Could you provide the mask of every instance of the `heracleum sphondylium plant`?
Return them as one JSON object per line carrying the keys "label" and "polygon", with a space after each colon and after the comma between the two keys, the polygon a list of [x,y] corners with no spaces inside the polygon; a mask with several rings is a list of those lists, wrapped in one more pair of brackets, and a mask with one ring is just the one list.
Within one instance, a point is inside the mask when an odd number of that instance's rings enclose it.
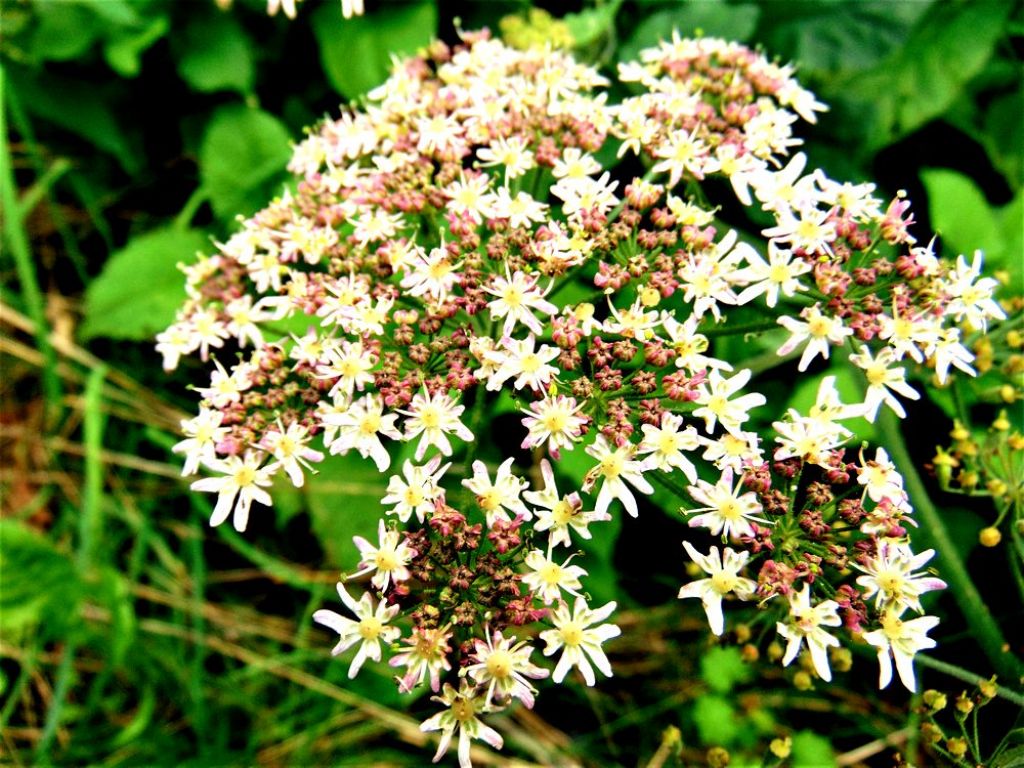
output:
{"label": "heracleum sphondylium plant", "polygon": [[[403,692],[429,685],[439,706],[421,727],[442,732],[438,758],[457,736],[460,764],[468,765],[471,739],[502,745],[486,717],[515,703],[531,708],[541,681],[579,676],[588,686],[613,673],[604,645],[618,635],[614,602],[596,606],[586,597],[587,563],[573,549],[578,540],[599,537],[610,515],[639,516],[637,499],[659,483],[677,489],[687,522],[721,539],[707,551],[681,544],[704,576],[681,586],[679,598],[700,598],[714,635],[728,624],[723,601],[749,601],[770,615],[785,646],[784,665],[806,652],[819,678],[831,679],[829,652],[859,635],[877,649],[882,688],[896,675],[914,691],[913,655],[936,644],[927,636],[938,620],[922,614],[921,594],[946,586],[926,570],[933,552],[912,549],[913,503],[884,447],[849,446],[851,418],[874,420],[883,407],[904,416],[903,401],[920,396],[905,376],[910,368],[930,368],[937,380],[974,372],[961,333],[1003,316],[978,255],[946,264],[908,234],[909,202],[874,198],[874,185],[841,183],[808,166],[792,127],[825,108],[782,67],[737,43],[676,37],[618,69],[634,96],[610,105],[604,76],[559,51],[516,51],[482,33],[466,33],[454,49],[436,42],[422,56],[402,61],[362,107],[319,125],[295,149],[291,167],[299,184],[249,219],[215,253],[186,268],[189,299],[158,342],[167,368],[196,353],[213,368],[196,417],[184,424],[185,473],[206,472],[192,487],[218,495],[211,524],[245,529],[253,501],[270,506],[270,478],[284,473],[296,487],[326,454],[358,453],[388,477],[376,537],[354,539],[359,566],[338,589],[344,612],[323,608],[312,618],[340,634],[336,654],[354,649],[349,675],[371,662],[389,663]],[[776,414],[771,434],[748,430],[751,414],[770,408],[742,360],[718,358],[714,339],[732,330],[729,316],[748,306],[782,328],[779,355],[797,355],[801,372],[817,357],[845,359],[863,384],[859,402],[842,403],[834,377],[824,377],[811,409]],[[486,405],[503,389],[520,405],[522,447],[533,451],[542,485],[509,458],[496,467],[474,459],[476,443],[490,433]],[[726,178],[740,204],[769,212],[775,221],[753,245],[725,227],[703,199],[704,180]],[[592,466],[580,483],[557,475],[546,457],[582,451]],[[632,155],[648,170],[642,178],[615,177],[617,161]],[[267,328],[287,318],[305,318],[309,330],[281,337]],[[391,446],[409,441],[414,458],[393,463]]]}

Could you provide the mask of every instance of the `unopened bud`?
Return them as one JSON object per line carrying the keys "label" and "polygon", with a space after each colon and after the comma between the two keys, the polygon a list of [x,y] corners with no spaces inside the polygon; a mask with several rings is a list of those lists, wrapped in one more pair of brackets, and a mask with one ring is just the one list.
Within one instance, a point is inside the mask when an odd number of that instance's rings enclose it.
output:
{"label": "unopened bud", "polygon": [[793,678],[793,684],[796,689],[802,691],[810,691],[813,687],[813,678],[808,672],[801,670],[796,672]]}
{"label": "unopened bud", "polygon": [[935,744],[943,738],[943,734],[940,728],[936,725],[929,722],[924,722],[920,728],[920,733],[923,741],[928,744]]}
{"label": "unopened bud", "polygon": [[1008,404],[1014,403],[1018,398],[1018,394],[1016,388],[1009,384],[1005,384],[1000,388],[999,393],[1001,399]]}
{"label": "unopened bud", "polygon": [[992,424],[993,429],[1000,431],[1007,431],[1010,429],[1011,425],[1005,410],[1001,410]]}
{"label": "unopened bud", "polygon": [[776,642],[772,642],[767,649],[767,656],[770,661],[775,662],[782,658],[783,650],[780,644]]}
{"label": "unopened bud", "polygon": [[742,643],[747,643],[750,639],[752,635],[752,632],[748,624],[740,624],[735,629],[735,634],[737,642]]}
{"label": "unopened bud", "polygon": [[848,672],[852,667],[853,659],[850,649],[838,647],[840,648],[834,648],[829,652],[832,668],[838,672]]}
{"label": "unopened bud", "polygon": [[771,741],[769,745],[769,749],[774,756],[781,760],[788,758],[791,754],[792,750],[792,740],[789,736],[782,738],[776,738]]}
{"label": "unopened bud", "polygon": [[973,710],[975,705],[966,692],[962,692],[955,700],[955,707],[958,712],[964,715],[970,714]]}
{"label": "unopened bud", "polygon": [[934,689],[927,689],[922,695],[922,699],[924,703],[932,712],[936,712],[940,711],[946,707],[948,702],[946,695]]}
{"label": "unopened bud", "polygon": [[998,528],[990,526],[981,530],[978,537],[981,544],[986,547],[995,547],[1001,542],[1002,534]]}
{"label": "unopened bud", "polygon": [[998,687],[995,681],[996,677],[990,678],[992,679],[981,681],[978,686],[980,693],[987,699],[992,699],[998,694]]}
{"label": "unopened bud", "polygon": [[741,646],[741,657],[744,662],[751,663],[757,662],[761,654],[755,645],[749,643]]}
{"label": "unopened bud", "polygon": [[712,747],[706,754],[707,765],[711,768],[726,768],[730,762],[730,756],[728,751],[721,747]]}
{"label": "unopened bud", "polygon": [[958,758],[962,757],[967,753],[968,747],[967,741],[962,738],[953,738],[946,741],[946,748],[954,757]]}

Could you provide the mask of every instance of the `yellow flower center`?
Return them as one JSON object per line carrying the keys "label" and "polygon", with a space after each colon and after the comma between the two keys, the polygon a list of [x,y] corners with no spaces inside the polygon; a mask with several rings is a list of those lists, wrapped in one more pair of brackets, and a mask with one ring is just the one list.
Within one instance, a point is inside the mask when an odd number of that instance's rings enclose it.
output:
{"label": "yellow flower center", "polygon": [[560,526],[567,525],[575,515],[574,507],[564,499],[556,503],[552,512],[555,523]]}
{"label": "yellow flower center", "polygon": [[378,570],[385,571],[391,571],[396,569],[400,562],[396,552],[393,548],[379,549],[375,556],[375,563]]}
{"label": "yellow flower center", "polygon": [[364,619],[359,623],[358,632],[366,640],[373,640],[378,637],[383,628],[383,623],[378,619],[372,616]]}
{"label": "yellow flower center", "polygon": [[575,621],[571,621],[560,628],[560,635],[565,646],[570,647],[574,647],[578,646],[582,643],[584,631],[582,627]]}
{"label": "yellow flower center", "polygon": [[509,677],[513,669],[513,657],[507,650],[497,650],[490,654],[486,662],[486,668],[489,674],[494,678],[500,679]]}

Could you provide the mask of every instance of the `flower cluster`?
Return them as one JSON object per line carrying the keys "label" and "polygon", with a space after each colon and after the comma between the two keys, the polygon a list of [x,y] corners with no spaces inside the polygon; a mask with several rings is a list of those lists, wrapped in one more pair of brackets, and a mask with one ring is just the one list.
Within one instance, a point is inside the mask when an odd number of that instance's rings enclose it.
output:
{"label": "flower cluster", "polygon": [[[655,486],[676,493],[690,526],[722,540],[705,554],[686,541],[686,551],[707,577],[684,585],[679,597],[700,597],[715,635],[724,632],[723,597],[755,601],[776,621],[788,665],[805,645],[818,675],[827,680],[838,627],[878,648],[882,687],[896,670],[907,688],[915,688],[911,661],[937,620],[921,613],[920,595],[945,585],[922,569],[932,555],[911,550],[912,505],[885,450],[850,445],[852,420],[874,421],[883,406],[904,417],[903,401],[920,396],[907,376],[975,373],[964,337],[1005,316],[978,256],[949,265],[913,240],[907,200],[881,201],[870,184],[839,183],[808,167],[792,128],[825,108],[783,67],[736,43],[675,37],[619,68],[619,79],[634,95],[609,105],[604,75],[557,50],[514,50],[482,33],[465,33],[459,46],[435,43],[419,57],[402,61],[365,104],[311,130],[290,161],[298,185],[249,219],[213,254],[186,268],[189,299],[157,343],[169,370],[188,354],[213,363],[196,417],[184,424],[185,473],[212,472],[192,487],[219,495],[212,521],[245,530],[252,502],[272,503],[265,489],[277,474],[299,486],[326,454],[358,453],[388,478],[376,543],[358,536],[360,597],[338,588],[351,618],[325,609],[314,618],[340,634],[337,654],[359,644],[349,672],[387,655],[404,692],[428,684],[443,708],[422,726],[442,733],[439,757],[457,734],[460,764],[468,765],[470,740],[502,741],[480,718],[517,700],[532,707],[538,678],[561,682],[575,666],[589,686],[612,670],[601,644],[617,635],[613,603],[592,607],[571,548],[621,509],[635,518]],[[803,373],[819,358],[848,359],[863,389],[853,403],[843,403],[833,376],[822,380],[813,406],[762,416],[767,397],[752,388],[755,371],[717,350],[717,338],[750,333]],[[533,468],[474,460],[499,395],[520,410],[522,447],[535,456]],[[716,181],[736,200],[773,218],[757,241],[725,226],[705,200]],[[585,475],[559,478],[548,461],[574,450],[590,458]],[[530,660],[538,639],[557,661],[551,670]],[[620,169],[643,166],[642,178]]]}

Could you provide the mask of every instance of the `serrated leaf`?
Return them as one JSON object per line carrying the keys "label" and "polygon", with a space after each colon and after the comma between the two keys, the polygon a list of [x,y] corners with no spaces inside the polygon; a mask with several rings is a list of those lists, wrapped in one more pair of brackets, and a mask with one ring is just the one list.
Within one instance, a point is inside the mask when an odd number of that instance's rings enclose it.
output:
{"label": "serrated leaf", "polygon": [[284,171],[291,154],[289,132],[281,122],[268,113],[240,105],[229,105],[216,112],[206,129],[199,151],[200,176],[203,187],[207,190],[215,214],[225,221],[239,214],[247,216],[262,206],[273,196],[284,177]]}
{"label": "serrated leaf", "polygon": [[221,13],[196,15],[186,28],[181,42],[178,63],[179,74],[194,90],[206,93],[224,90],[234,90],[244,94],[252,91],[255,73],[253,54],[250,40],[234,16]]}
{"label": "serrated leaf", "polygon": [[328,79],[334,88],[349,100],[364,94],[385,80],[389,72],[392,55],[414,54],[418,49],[428,44],[436,33],[438,18],[436,6],[431,1],[409,4],[385,4],[372,13],[346,20],[341,17],[334,4],[325,4],[312,17],[313,28],[318,42],[321,61]]}
{"label": "serrated leaf", "polygon": [[84,339],[100,336],[111,338],[141,340],[150,338],[173,321],[177,309],[185,299],[184,277],[176,265],[180,262],[188,262],[209,244],[202,232],[172,228],[161,228],[133,238],[124,249],[113,254],[106,263],[102,272],[87,288],[85,296],[85,318],[80,330]]}
{"label": "serrated leaf", "polygon": [[70,625],[78,622],[77,607],[82,595],[82,587],[74,564],[71,559],[34,531],[14,520],[0,520],[0,571],[3,575],[3,587],[0,591],[0,634],[11,643],[37,628],[48,637],[58,637]]}

